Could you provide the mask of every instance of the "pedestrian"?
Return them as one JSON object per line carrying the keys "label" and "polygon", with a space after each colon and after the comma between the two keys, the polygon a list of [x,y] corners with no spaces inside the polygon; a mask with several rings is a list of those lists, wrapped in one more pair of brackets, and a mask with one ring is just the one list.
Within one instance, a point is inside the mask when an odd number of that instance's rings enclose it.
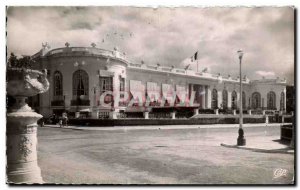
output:
{"label": "pedestrian", "polygon": [[62,116],[63,121],[63,125],[66,126],[67,126],[68,119],[67,114],[67,113],[64,112]]}
{"label": "pedestrian", "polygon": [[60,118],[59,121],[59,126],[62,127],[63,126],[62,123],[62,118]]}

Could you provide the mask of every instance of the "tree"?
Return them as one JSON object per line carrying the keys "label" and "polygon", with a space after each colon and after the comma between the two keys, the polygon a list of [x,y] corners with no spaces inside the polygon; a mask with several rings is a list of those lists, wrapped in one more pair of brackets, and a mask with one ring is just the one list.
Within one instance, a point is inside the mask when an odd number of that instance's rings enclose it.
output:
{"label": "tree", "polygon": [[29,56],[24,56],[21,58],[17,58],[17,56],[13,53],[11,53],[10,58],[8,60],[8,67],[23,68],[27,69],[32,67],[32,63],[33,64],[36,62]]}

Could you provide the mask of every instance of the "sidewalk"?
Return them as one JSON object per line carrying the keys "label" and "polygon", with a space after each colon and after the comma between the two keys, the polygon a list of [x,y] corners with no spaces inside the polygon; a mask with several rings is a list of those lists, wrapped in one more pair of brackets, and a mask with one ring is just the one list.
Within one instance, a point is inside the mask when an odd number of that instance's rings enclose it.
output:
{"label": "sidewalk", "polygon": [[291,149],[289,146],[290,143],[285,143],[281,142],[278,138],[278,136],[273,136],[257,137],[251,136],[249,137],[245,136],[246,141],[246,145],[244,146],[237,146],[237,139],[224,139],[224,141],[225,142],[221,143],[221,146],[229,148],[234,148],[248,150],[256,152],[269,153],[277,153],[294,154],[294,149]]}

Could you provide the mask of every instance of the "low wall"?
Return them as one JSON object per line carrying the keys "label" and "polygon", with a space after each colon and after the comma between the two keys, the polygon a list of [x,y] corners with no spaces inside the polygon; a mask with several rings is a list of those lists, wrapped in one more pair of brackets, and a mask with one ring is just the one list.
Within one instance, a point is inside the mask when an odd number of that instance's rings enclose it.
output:
{"label": "low wall", "polygon": [[[105,119],[70,119],[69,122],[70,125],[91,126],[98,126],[102,127],[115,126],[131,126],[152,125],[194,125],[215,124],[237,124],[239,123],[239,119],[240,118],[236,117],[208,118],[210,117],[206,118],[188,119],[117,119],[113,120]],[[244,123],[265,123],[265,117],[254,117],[256,118],[250,117],[252,118],[245,118],[243,119]]]}
{"label": "low wall", "polygon": [[293,121],[293,116],[289,115],[285,115],[283,116],[279,115],[276,115],[272,116],[268,116],[269,118],[269,123],[282,123],[282,116],[283,118],[284,116],[284,120],[283,122],[286,123],[292,123]]}

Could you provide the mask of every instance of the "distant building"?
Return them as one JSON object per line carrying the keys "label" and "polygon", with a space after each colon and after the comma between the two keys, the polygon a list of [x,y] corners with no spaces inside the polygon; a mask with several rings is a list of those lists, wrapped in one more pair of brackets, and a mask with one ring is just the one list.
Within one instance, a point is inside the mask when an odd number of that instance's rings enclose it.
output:
{"label": "distant building", "polygon": [[[38,69],[47,69],[49,73],[50,88],[48,92],[29,99],[35,109],[45,116],[48,116],[54,113],[60,114],[66,109],[70,115],[76,116],[76,112],[88,113],[89,116],[95,118],[103,117],[103,115],[113,118],[121,112],[147,112],[153,109],[166,107],[170,108],[174,107],[178,107],[198,109],[239,109],[238,103],[240,99],[239,86],[239,78],[208,73],[207,71],[197,72],[187,69],[171,67],[167,67],[159,64],[149,65],[143,62],[139,64],[130,62],[116,47],[113,51],[96,48],[95,43],[90,47],[70,47],[70,44],[66,43],[66,47],[52,49],[44,44],[42,49],[32,56],[39,62]],[[249,80],[246,76],[243,80],[243,95],[242,99],[243,109],[264,110],[286,110],[286,81],[278,78],[274,79]],[[102,99],[106,105],[101,104]],[[175,99],[173,103],[172,97]]]}

